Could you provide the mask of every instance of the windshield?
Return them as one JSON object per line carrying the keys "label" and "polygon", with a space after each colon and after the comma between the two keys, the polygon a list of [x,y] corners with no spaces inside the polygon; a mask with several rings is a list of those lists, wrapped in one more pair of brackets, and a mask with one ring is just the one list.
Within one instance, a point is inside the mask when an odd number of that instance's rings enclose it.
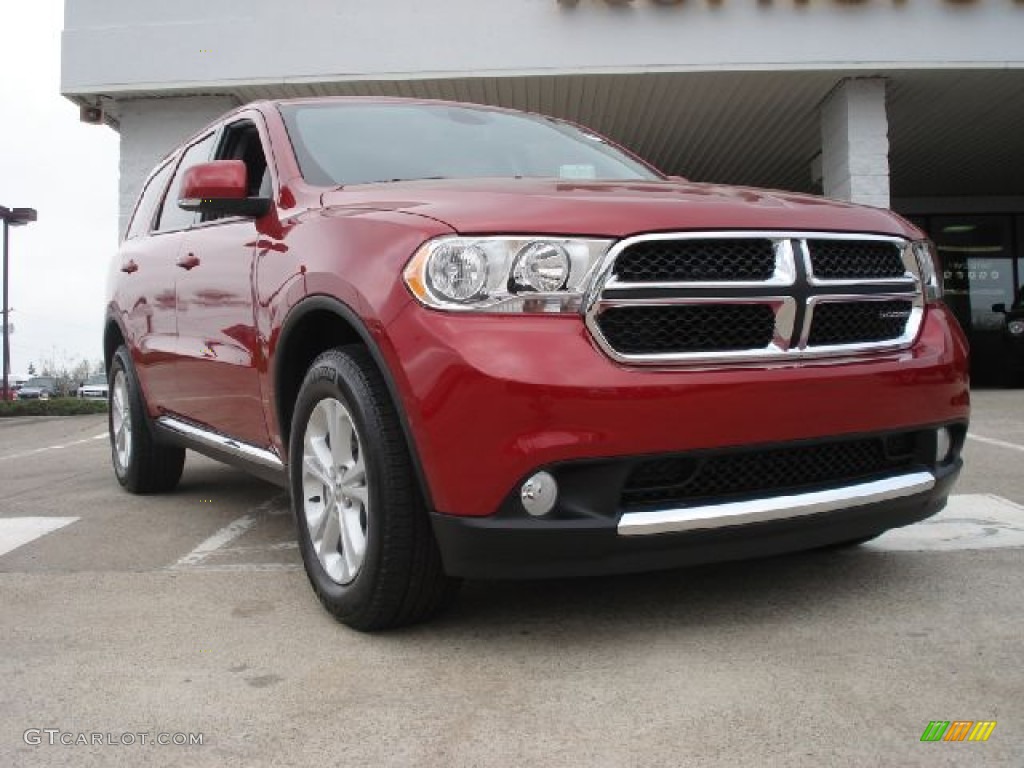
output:
{"label": "windshield", "polygon": [[600,138],[561,121],[536,115],[439,104],[285,104],[280,107],[305,180],[315,185],[330,186],[435,178],[534,177],[580,180],[653,180],[661,177]]}
{"label": "windshield", "polygon": [[34,378],[30,378],[24,386],[27,387],[45,387],[52,386],[55,380],[53,378],[43,377],[36,377]]}
{"label": "windshield", "polygon": [[95,375],[88,378],[85,382],[86,385],[105,385],[107,382],[105,375]]}

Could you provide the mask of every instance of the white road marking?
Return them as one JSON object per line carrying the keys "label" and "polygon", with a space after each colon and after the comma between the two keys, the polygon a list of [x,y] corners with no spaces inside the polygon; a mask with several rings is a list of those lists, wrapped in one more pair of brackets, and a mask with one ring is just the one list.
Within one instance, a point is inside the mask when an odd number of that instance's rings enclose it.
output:
{"label": "white road marking", "polygon": [[256,525],[257,519],[255,514],[250,513],[233,521],[202,542],[190,552],[178,560],[173,567],[177,568],[195,566],[199,564],[213,553],[235,540]]}
{"label": "white road marking", "polygon": [[4,456],[0,456],[0,461],[4,461],[32,456],[42,453],[81,445],[102,439],[107,439],[108,435],[106,432],[98,435],[64,444],[49,446],[28,451]]}
{"label": "white road marking", "polygon": [[256,525],[263,516],[281,514],[280,507],[286,497],[282,495],[276,495],[260,504],[251,510],[245,515],[233,521],[202,542],[190,552],[181,558],[171,567],[172,569],[195,568],[216,552],[224,550],[232,542],[236,540]]}
{"label": "white road marking", "polygon": [[999,496],[984,494],[951,495],[946,508],[935,516],[916,524],[890,531],[865,545],[864,549],[895,551],[949,551],[1020,547],[1024,547],[1024,507]]}
{"label": "white road marking", "polygon": [[34,540],[77,521],[79,517],[15,517],[13,518],[0,518],[0,556],[5,554]]}
{"label": "white road marking", "polygon": [[973,433],[968,433],[967,438],[973,440],[983,443],[1003,448],[1024,452],[1024,445],[978,435]]}
{"label": "white road marking", "polygon": [[[303,570],[302,565],[282,563],[242,563],[240,564],[216,564],[191,566],[186,569],[190,572],[217,573],[260,572],[294,572]],[[172,570],[180,570],[176,568]]]}

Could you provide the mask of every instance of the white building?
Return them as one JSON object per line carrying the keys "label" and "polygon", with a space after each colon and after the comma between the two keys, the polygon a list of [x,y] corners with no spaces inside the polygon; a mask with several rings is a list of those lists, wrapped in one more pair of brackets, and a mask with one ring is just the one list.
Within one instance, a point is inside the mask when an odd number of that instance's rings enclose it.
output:
{"label": "white building", "polygon": [[80,105],[103,108],[104,120],[121,134],[121,211],[123,223],[143,179],[158,159],[182,139],[233,106],[256,99],[331,94],[383,94],[455,99],[530,109],[578,121],[610,136],[664,169],[693,179],[791,189],[895,208],[923,225],[943,249],[950,300],[980,348],[1004,320],[990,309],[993,302],[1011,303],[1024,278],[1024,6],[1020,0],[467,0],[183,0],[168,4],[126,0],[68,0],[65,13],[62,91]]}

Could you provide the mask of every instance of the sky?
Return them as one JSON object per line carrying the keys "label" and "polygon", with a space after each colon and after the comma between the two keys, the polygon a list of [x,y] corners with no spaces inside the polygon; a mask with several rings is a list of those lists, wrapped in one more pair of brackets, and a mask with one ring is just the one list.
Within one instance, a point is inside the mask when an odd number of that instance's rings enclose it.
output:
{"label": "sky", "polygon": [[10,304],[12,310],[11,372],[22,373],[47,358],[71,366],[79,360],[96,361],[102,357],[103,310],[108,266],[118,247],[118,179],[119,139],[114,129],[80,123],[78,108],[60,94],[60,41],[63,24],[63,0],[34,0],[24,3],[5,2],[0,21],[0,206],[37,208],[38,222],[10,230]]}

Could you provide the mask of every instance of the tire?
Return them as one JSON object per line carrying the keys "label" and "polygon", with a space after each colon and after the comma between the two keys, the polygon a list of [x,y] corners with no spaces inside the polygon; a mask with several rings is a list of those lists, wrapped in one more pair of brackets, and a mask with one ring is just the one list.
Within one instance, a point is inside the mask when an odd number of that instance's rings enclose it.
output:
{"label": "tire", "polygon": [[294,409],[289,450],[290,484],[301,556],[312,588],[327,611],[343,624],[361,631],[383,630],[425,621],[447,606],[458,591],[459,581],[446,576],[396,411],[382,376],[368,352],[362,346],[344,346],[324,352],[313,362],[302,383]]}
{"label": "tire", "polygon": [[118,482],[131,493],[142,494],[166,492],[175,488],[182,476],[186,449],[157,442],[149,423],[137,378],[127,347],[120,346],[113,357],[108,388],[108,430],[111,447],[111,459]]}

